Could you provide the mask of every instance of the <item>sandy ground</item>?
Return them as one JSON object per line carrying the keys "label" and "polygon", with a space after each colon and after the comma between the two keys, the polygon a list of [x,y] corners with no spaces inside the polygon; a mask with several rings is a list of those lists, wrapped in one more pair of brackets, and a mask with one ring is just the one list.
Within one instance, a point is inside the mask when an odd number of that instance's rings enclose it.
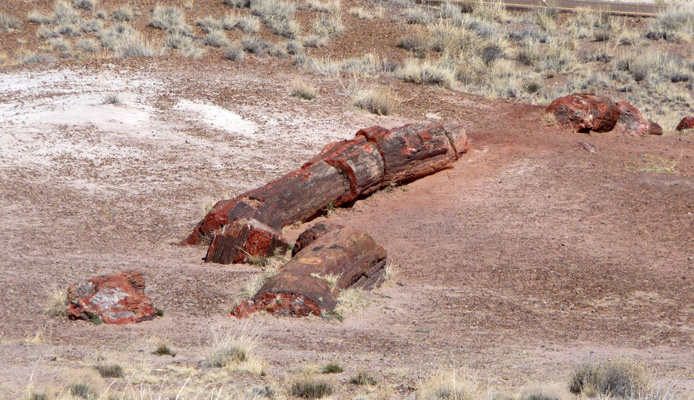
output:
{"label": "sandy ground", "polygon": [[[49,70],[34,69],[0,74],[0,267],[1,301],[9,311],[0,322],[0,397],[16,398],[30,386],[53,389],[79,379],[90,379],[105,388],[110,383],[94,376],[92,365],[103,360],[124,364],[133,384],[181,386],[189,376],[225,385],[280,384],[308,366],[336,360],[347,370],[333,379],[340,383],[339,398],[354,398],[363,390],[346,382],[359,369],[369,370],[400,396],[408,396],[421,379],[438,368],[467,367],[482,383],[501,388],[519,387],[530,381],[565,383],[572,365],[592,357],[601,359],[625,356],[645,361],[658,384],[684,396],[694,392],[694,137],[681,135],[639,138],[604,134],[580,135],[539,124],[543,109],[503,101],[495,102],[441,89],[416,87],[395,117],[376,117],[346,106],[346,83],[338,79],[315,79],[321,96],[313,103],[289,97],[290,77],[263,64],[251,67],[159,64],[146,66],[122,60],[97,68]],[[202,264],[203,248],[177,246],[213,202],[263,184],[297,167],[331,141],[349,138],[360,128],[376,124],[388,127],[434,119],[467,124],[473,148],[454,168],[387,193],[378,193],[328,217],[332,220],[364,229],[386,248],[398,274],[388,286],[368,295],[372,305],[355,311],[343,322],[258,316],[241,321],[228,317],[232,300],[249,278],[260,273],[255,266]],[[85,278],[126,269],[142,270],[147,281],[147,293],[166,313],[164,318],[132,326],[108,326],[52,319],[42,314],[55,290]],[[262,334],[257,353],[266,363],[267,375],[225,374],[199,366],[216,334],[250,329]],[[174,359],[150,354],[163,339],[179,354]],[[599,151],[592,155],[576,145],[582,140],[594,143]],[[122,105],[102,104],[107,94],[117,94]],[[286,232],[292,238],[301,230]]]}

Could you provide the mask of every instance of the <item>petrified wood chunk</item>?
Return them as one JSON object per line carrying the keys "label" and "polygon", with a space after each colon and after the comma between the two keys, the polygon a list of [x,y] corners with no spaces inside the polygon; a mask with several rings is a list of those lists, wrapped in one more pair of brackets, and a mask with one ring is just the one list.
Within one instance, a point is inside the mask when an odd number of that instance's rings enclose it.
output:
{"label": "petrified wood chunk", "polygon": [[[301,251],[281,269],[279,274],[266,282],[252,299],[239,305],[231,314],[241,317],[255,311],[265,310],[272,313],[299,316],[308,312],[318,315],[318,310],[330,312],[334,310],[337,304],[336,298],[341,290],[352,287],[371,289],[381,283],[383,279],[387,253],[383,247],[379,245],[365,232],[351,227],[335,228],[316,239]],[[334,285],[329,283],[333,279]]]}
{"label": "petrified wood chunk", "polygon": [[[450,167],[470,147],[464,129],[459,126],[449,126],[439,123],[427,125],[410,125],[390,130],[378,126],[361,130],[356,134],[354,139],[332,143],[325,147],[322,152],[297,170],[269,183],[263,187],[244,193],[233,199],[218,202],[182,244],[203,244],[212,242],[222,228],[236,218],[253,219],[277,231],[292,223],[305,221],[319,214],[330,204],[334,206],[354,201],[360,196],[368,195],[382,187],[394,183],[404,183]],[[224,228],[224,240],[243,248],[241,243],[230,237],[235,231]],[[221,258],[216,249],[209,249],[207,258],[213,261]],[[235,255],[225,259],[235,259]],[[248,253],[255,256],[263,254]]]}
{"label": "petrified wood chunk", "polygon": [[620,115],[620,111],[616,104],[610,99],[604,96],[600,96],[590,93],[578,93],[556,99],[546,108],[546,113],[553,113],[559,123],[570,126],[577,132],[587,133],[591,131],[600,132],[606,132],[611,130],[615,127]]}
{"label": "petrified wood chunk", "polygon": [[68,298],[69,304],[67,312],[68,318],[74,320],[78,319],[91,320],[98,318],[104,323],[119,324],[135,323],[153,319],[158,315],[152,304],[152,300],[144,294],[145,284],[141,272],[129,271],[120,274],[99,276],[72,286],[68,290]]}
{"label": "petrified wood chunk", "polygon": [[338,224],[333,224],[321,222],[315,224],[311,227],[300,234],[296,241],[294,246],[292,250],[292,256],[294,256],[301,250],[306,247],[318,238],[324,235],[330,231],[336,229],[343,228],[343,226]]}
{"label": "petrified wood chunk", "polygon": [[235,218],[232,222],[225,226],[224,230],[215,234],[204,261],[225,264],[246,262],[250,256],[274,256],[277,252],[284,253],[288,250],[288,244],[279,232],[268,226],[254,219],[242,218]]}

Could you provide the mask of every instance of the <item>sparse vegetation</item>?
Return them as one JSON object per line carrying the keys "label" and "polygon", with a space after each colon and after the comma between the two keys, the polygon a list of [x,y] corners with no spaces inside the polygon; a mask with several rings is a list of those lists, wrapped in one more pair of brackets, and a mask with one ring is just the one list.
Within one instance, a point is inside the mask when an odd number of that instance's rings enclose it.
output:
{"label": "sparse vegetation", "polygon": [[427,25],[433,22],[433,16],[428,12],[421,8],[410,8],[405,11],[405,18],[406,22],[410,24],[414,24]]}
{"label": "sparse vegetation", "polygon": [[210,367],[224,367],[234,363],[246,361],[250,359],[253,352],[258,343],[259,337],[258,333],[248,329],[245,329],[239,332],[229,332],[220,337],[216,337],[210,351],[205,359],[204,364]]}
{"label": "sparse vegetation", "polygon": [[317,92],[315,88],[306,82],[302,80],[294,80],[292,83],[291,92],[292,96],[297,97],[304,100],[314,100],[317,96]]}
{"label": "sparse vegetation", "polygon": [[153,11],[150,23],[152,27],[158,28],[170,33],[178,32],[186,35],[190,35],[192,31],[191,27],[187,25],[183,11],[179,7],[156,6]]}
{"label": "sparse vegetation", "polygon": [[91,11],[95,9],[96,0],[72,0],[73,6],[78,9],[83,9]]}
{"label": "sparse vegetation", "polygon": [[322,370],[321,372],[324,374],[328,374],[339,373],[343,372],[345,370],[338,364],[334,363],[330,363],[326,365],[325,365]]}
{"label": "sparse vegetation", "polygon": [[256,55],[263,55],[267,53],[269,48],[271,47],[270,44],[261,39],[257,37],[247,37],[242,39],[241,39],[240,43],[244,51],[252,53]]}
{"label": "sparse vegetation", "polygon": [[570,379],[569,389],[572,393],[585,395],[592,397],[599,395],[627,397],[632,398],[646,395],[650,386],[645,366],[641,363],[625,359],[603,362],[590,361],[579,365],[575,368]]}
{"label": "sparse vegetation", "polygon": [[344,35],[344,28],[340,14],[332,14],[328,16],[323,15],[319,15],[316,19],[312,27],[312,32],[317,36],[326,38],[339,37]]}
{"label": "sparse vegetation", "polygon": [[368,111],[377,115],[387,115],[391,114],[394,108],[397,103],[397,99],[395,95],[391,90],[383,89],[374,89],[370,90],[364,90],[358,91],[354,98],[353,104],[357,107]]}
{"label": "sparse vegetation", "polygon": [[0,32],[8,32],[15,29],[19,29],[21,26],[21,22],[17,19],[4,13],[0,13]]}
{"label": "sparse vegetation", "polygon": [[99,364],[94,367],[99,373],[103,378],[121,378],[124,374],[123,368],[117,364]]}
{"label": "sparse vegetation", "polygon": [[75,397],[91,400],[97,398],[98,394],[92,385],[85,383],[74,383],[67,386],[67,390],[69,394]]}
{"label": "sparse vegetation", "polygon": [[203,38],[203,43],[209,46],[218,48],[225,47],[229,47],[232,42],[223,31],[213,31]]}
{"label": "sparse vegetation", "polygon": [[327,0],[323,2],[319,0],[309,0],[307,4],[312,9],[319,12],[326,13],[336,13],[340,11],[341,5],[341,0]]}
{"label": "sparse vegetation", "polygon": [[132,8],[126,5],[121,5],[121,6],[113,10],[110,15],[112,20],[118,22],[129,22],[133,20],[134,14]]}
{"label": "sparse vegetation", "polygon": [[440,370],[431,374],[429,378],[422,383],[417,387],[416,396],[416,400],[445,400],[449,399],[466,400],[473,400],[478,398],[478,391],[477,386],[473,380],[464,372],[455,370],[451,371]]}
{"label": "sparse vegetation", "polygon": [[144,57],[152,57],[159,56],[164,52],[159,48],[154,46],[139,37],[139,34],[134,36],[126,37],[116,46],[116,56],[119,58]]}
{"label": "sparse vegetation", "polygon": [[357,375],[350,378],[350,383],[358,385],[362,385],[373,386],[377,385],[378,381],[372,376],[368,373],[364,371],[359,371]]}
{"label": "sparse vegetation", "polygon": [[427,84],[436,85],[448,88],[452,87],[455,81],[455,75],[451,70],[442,64],[434,64],[427,61],[422,62],[412,59],[406,61],[404,65],[400,69],[396,71],[396,75],[403,80],[419,84]]}
{"label": "sparse vegetation", "polygon": [[153,353],[153,354],[160,355],[167,355],[172,357],[176,357],[176,353],[172,351],[170,347],[168,345],[164,344],[160,344],[157,348]]}
{"label": "sparse vegetation", "polygon": [[243,49],[239,44],[235,43],[224,50],[224,54],[226,58],[232,61],[243,61],[245,57],[245,54]]}
{"label": "sparse vegetation", "polygon": [[291,383],[289,390],[290,394],[297,397],[312,399],[322,398],[331,395],[334,391],[333,385],[329,382],[315,377],[307,376]]}
{"label": "sparse vegetation", "polygon": [[69,303],[67,295],[67,291],[63,289],[64,290],[57,290],[53,293],[50,305],[46,310],[46,314],[50,317],[65,317],[66,313]]}

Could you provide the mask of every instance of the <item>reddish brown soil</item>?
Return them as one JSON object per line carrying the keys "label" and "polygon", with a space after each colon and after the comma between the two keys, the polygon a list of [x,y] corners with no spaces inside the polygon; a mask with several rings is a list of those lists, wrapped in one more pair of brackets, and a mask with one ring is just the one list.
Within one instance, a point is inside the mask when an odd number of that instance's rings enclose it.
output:
{"label": "reddish brown soil", "polygon": [[[170,372],[185,366],[211,375],[217,371],[200,365],[215,334],[249,327],[262,333],[257,355],[268,363],[266,377],[238,374],[214,375],[215,382],[229,385],[280,384],[307,364],[341,363],[347,370],[337,377],[340,399],[355,396],[360,389],[346,382],[357,370],[369,370],[400,393],[409,393],[421,379],[437,368],[468,366],[485,384],[514,388],[533,380],[565,382],[572,365],[589,357],[630,356],[645,361],[658,384],[683,394],[694,392],[694,283],[694,136],[669,133],[661,137],[636,137],[608,134],[578,134],[539,123],[544,109],[508,101],[489,101],[467,94],[382,78],[404,100],[392,117],[378,117],[350,108],[348,98],[339,88],[348,80],[302,76],[319,88],[319,100],[307,102],[289,97],[289,81],[300,74],[285,60],[250,57],[239,66],[209,58],[203,59],[108,60],[110,67],[99,61],[64,61],[54,66],[8,67],[2,72],[38,77],[50,68],[72,70],[84,78],[112,68],[124,76],[161,81],[160,90],[133,87],[132,92],[157,94],[149,104],[174,134],[209,141],[208,147],[145,141],[162,131],[131,130],[142,138],[123,137],[121,145],[140,148],[152,156],[123,166],[115,158],[93,161],[68,154],[51,158],[49,164],[10,158],[0,160],[0,300],[7,311],[0,322],[0,397],[17,398],[30,385],[55,388],[89,373],[93,364],[105,360],[122,364],[129,371],[147,371],[151,384],[183,385],[187,375]],[[263,184],[300,165],[330,141],[352,137],[358,129],[377,123],[390,127],[430,119],[467,125],[472,149],[451,169],[387,192],[379,192],[329,216],[331,221],[365,230],[385,247],[398,273],[390,285],[369,295],[372,305],[355,311],[342,323],[315,318],[295,319],[259,315],[242,321],[228,317],[234,296],[259,269],[248,265],[214,265],[202,263],[205,248],[177,246],[203,215],[201,205]],[[48,318],[43,313],[54,290],[87,278],[130,269],[144,272],[147,293],[166,316],[136,325],[110,326]],[[179,125],[171,111],[178,99],[198,99],[254,118],[293,115],[297,119],[266,128],[287,135],[246,143],[225,137],[201,124]],[[82,138],[91,146],[100,143],[94,128],[59,126],[37,131],[35,140],[51,143],[55,136]],[[162,338],[179,354],[174,358],[151,355]],[[230,144],[242,150],[217,165],[217,147]],[[22,88],[0,102],[25,108]],[[591,154],[577,145],[580,140],[594,143],[598,152]],[[653,160],[660,162],[658,172],[638,172]],[[31,99],[60,98],[66,94],[36,93]],[[0,125],[0,133],[13,133],[19,125]],[[286,232],[293,240],[301,229]],[[43,154],[26,152],[41,161]],[[123,379],[114,388],[127,386]]]}

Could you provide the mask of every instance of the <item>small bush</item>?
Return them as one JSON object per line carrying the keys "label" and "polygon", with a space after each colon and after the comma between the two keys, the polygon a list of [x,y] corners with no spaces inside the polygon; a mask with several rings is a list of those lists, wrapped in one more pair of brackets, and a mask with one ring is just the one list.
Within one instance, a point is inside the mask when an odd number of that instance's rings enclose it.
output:
{"label": "small bush", "polygon": [[411,8],[405,11],[405,18],[406,22],[410,24],[414,24],[427,25],[433,22],[433,16],[428,12],[420,8]]}
{"label": "small bush", "polygon": [[51,24],[53,21],[53,16],[48,14],[44,14],[34,10],[28,14],[27,18],[29,22],[44,25]]}
{"label": "small bush", "polygon": [[98,395],[95,389],[90,385],[86,383],[75,383],[67,386],[67,390],[70,395],[81,398],[86,399],[96,399]]}
{"label": "small bush", "polygon": [[109,93],[102,96],[102,104],[107,105],[114,105],[118,106],[123,104],[122,100],[120,98],[117,93]]}
{"label": "small bush", "polygon": [[214,18],[210,16],[208,16],[205,18],[197,21],[197,25],[200,26],[203,31],[208,34],[215,31],[221,31],[224,27],[223,22]]}
{"label": "small bush", "polygon": [[341,0],[327,0],[326,2],[322,2],[318,0],[309,0],[308,3],[309,8],[319,12],[328,13],[335,13],[340,11],[341,5]]}
{"label": "small bush", "polygon": [[197,47],[191,43],[191,44],[185,46],[180,49],[180,53],[183,57],[190,58],[196,58],[196,59],[201,57],[204,56],[205,52],[204,50],[198,47]]}
{"label": "small bush", "polygon": [[253,16],[237,16],[230,14],[223,19],[224,29],[232,29],[236,28],[240,29],[243,33],[256,33],[260,31],[260,26],[261,22],[257,17]]}
{"label": "small bush", "polygon": [[34,53],[30,52],[23,55],[21,59],[22,64],[35,64],[52,63],[56,61],[55,57],[49,54],[43,53]]}
{"label": "small bush", "polygon": [[324,374],[340,373],[344,371],[344,369],[339,365],[335,363],[330,363],[326,365],[325,365],[322,370],[321,372]]}
{"label": "small bush", "polygon": [[391,114],[397,102],[396,97],[390,90],[367,90],[359,91],[355,97],[353,104],[357,107],[368,111],[377,115],[387,115]]}
{"label": "small bush", "polygon": [[[404,36],[399,40],[397,45],[402,48],[406,50],[412,51],[414,53],[422,53],[428,50],[428,43],[426,39],[422,36],[418,34],[414,33],[409,33]],[[445,47],[444,45],[440,47]]]}
{"label": "small bush", "polygon": [[139,38],[139,33],[127,24],[117,24],[108,28],[108,29],[101,33],[100,38],[102,46],[112,51],[116,51],[120,44],[129,39]]}
{"label": "small bush", "polygon": [[90,11],[94,9],[96,2],[96,0],[72,0],[73,6],[78,9],[83,9],[88,10]]}
{"label": "small bush", "polygon": [[103,378],[121,378],[124,374],[123,369],[120,365],[114,364],[99,364],[94,367],[99,373]]}
{"label": "small bush", "polygon": [[127,22],[132,21],[134,17],[133,10],[129,6],[123,5],[116,9],[111,12],[110,16],[113,21],[120,22]]}
{"label": "small bush", "polygon": [[119,58],[154,57],[159,56],[163,53],[160,49],[155,48],[147,42],[138,37],[127,37],[118,46],[116,50],[116,56]]}
{"label": "small bush", "polygon": [[176,353],[171,350],[167,345],[163,344],[162,344],[157,347],[157,348],[153,353],[153,354],[158,355],[167,355],[172,357],[176,357]]}
{"label": "small bush", "polygon": [[236,334],[228,334],[220,338],[216,338],[212,348],[210,352],[205,359],[204,364],[211,367],[224,367],[233,363],[246,361],[250,358],[253,351],[257,345],[259,337],[256,332],[247,332],[243,331]]}
{"label": "small bush", "polygon": [[222,2],[225,4],[230,6],[234,8],[249,8],[252,1],[248,0],[223,0]]}
{"label": "small bush", "polygon": [[334,391],[333,385],[326,381],[317,379],[315,378],[307,377],[291,383],[289,391],[291,395],[298,397],[312,399],[320,398],[331,395]]}
{"label": "small bush", "polygon": [[56,24],[61,26],[75,24],[80,22],[81,18],[78,12],[69,4],[63,1],[57,1],[54,5],[54,13],[52,23]]}
{"label": "small bush", "polygon": [[327,39],[318,35],[309,35],[303,39],[303,46],[311,48],[316,48],[323,47],[327,43]]}
{"label": "small bush", "polygon": [[223,51],[226,58],[232,61],[243,61],[245,57],[245,54],[243,49],[240,45],[236,44],[233,44]]}
{"label": "small bush", "polygon": [[49,398],[47,394],[43,393],[36,393],[32,392],[29,396],[29,400],[49,400]]}
{"label": "small bush", "polygon": [[463,400],[473,400],[478,398],[476,386],[472,380],[467,377],[462,377],[463,373],[458,371],[440,371],[433,374],[425,381],[417,387],[416,400],[446,400],[450,399]]}
{"label": "small bush", "polygon": [[168,32],[180,32],[187,35],[190,35],[192,30],[186,23],[183,11],[177,7],[156,6],[153,11],[152,17],[150,22],[150,26],[161,29]]}
{"label": "small bush", "polygon": [[406,61],[402,67],[396,71],[396,75],[401,79],[418,84],[427,84],[436,85],[448,88],[452,86],[455,80],[454,73],[449,69],[440,65],[428,63],[429,62],[420,62],[411,59]]}
{"label": "small bush", "polygon": [[646,371],[644,365],[640,363],[623,359],[619,360],[604,362],[590,362],[578,365],[574,370],[570,378],[569,389],[573,394],[582,394],[592,397],[598,395],[618,396],[625,397],[646,395],[649,387],[649,383]]}
{"label": "small bush", "polygon": [[14,29],[19,29],[21,26],[21,22],[17,19],[11,16],[7,15],[3,13],[0,13],[0,32],[8,32]]}
{"label": "small bush", "polygon": [[66,290],[56,290],[53,294],[51,302],[49,306],[44,313],[50,317],[65,317],[66,313],[69,303]]}
{"label": "small bush", "polygon": [[227,47],[231,45],[231,41],[223,31],[213,31],[207,35],[203,39],[203,43],[209,46],[216,47],[216,48]]}
{"label": "small bush", "polygon": [[328,17],[321,15],[316,19],[312,27],[313,33],[321,37],[339,37],[344,35],[344,28],[340,14],[333,14]]}
{"label": "small bush", "polygon": [[270,47],[270,44],[261,39],[257,37],[248,37],[241,39],[240,43],[244,51],[252,53],[258,55],[262,55],[266,53]]}
{"label": "small bush", "polygon": [[95,19],[91,19],[93,20],[81,20],[79,26],[80,26],[80,30],[84,33],[90,33],[101,32],[103,29],[103,22],[100,21]]}
{"label": "small bush", "polygon": [[376,379],[366,372],[362,371],[361,370],[358,374],[350,379],[350,383],[351,383],[359,385],[368,385],[373,386],[377,384],[378,382]]}
{"label": "small bush", "polygon": [[301,54],[303,51],[303,46],[301,43],[295,42],[288,42],[286,46],[287,53],[291,55]]}
{"label": "small bush", "polygon": [[192,46],[193,42],[192,38],[179,32],[175,32],[167,35],[165,42],[165,47],[173,49],[183,49]]}

